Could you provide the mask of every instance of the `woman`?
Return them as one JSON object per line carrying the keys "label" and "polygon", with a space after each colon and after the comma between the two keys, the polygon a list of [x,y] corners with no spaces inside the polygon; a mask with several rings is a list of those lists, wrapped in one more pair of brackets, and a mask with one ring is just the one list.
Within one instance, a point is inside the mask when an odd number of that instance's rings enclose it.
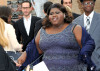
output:
{"label": "woman", "polygon": [[[73,19],[73,17],[69,15],[68,16],[68,11],[66,11],[65,7],[61,6],[63,5],[58,4],[54,4],[50,6],[48,10],[47,17],[43,22],[43,26],[38,33],[35,39],[36,44],[39,54],[40,54],[44,53],[43,60],[47,66],[50,71],[87,71],[87,66],[82,62],[86,62],[89,67],[90,67],[90,71],[93,71],[91,70],[95,69],[95,65],[92,62],[90,58],[91,55],[93,51],[95,46],[94,42],[91,38],[90,36],[86,39],[84,39],[83,33],[86,32],[85,34],[88,35],[90,34],[87,34],[86,30],[83,30],[85,29],[78,25],[76,25],[71,23]],[[83,42],[84,40],[85,42],[85,43]],[[81,48],[81,52],[80,50]],[[89,47],[86,47],[87,46]]]}
{"label": "woman", "polygon": [[5,51],[22,51],[22,47],[23,45],[18,43],[17,39],[16,38],[15,31],[12,25],[5,23],[0,17],[0,45],[2,45]]}
{"label": "woman", "polygon": [[0,17],[5,16],[8,18],[7,21],[4,21],[8,24],[10,24],[14,26],[15,23],[12,19],[11,21],[12,15],[12,9],[10,7],[6,6],[0,6]]}

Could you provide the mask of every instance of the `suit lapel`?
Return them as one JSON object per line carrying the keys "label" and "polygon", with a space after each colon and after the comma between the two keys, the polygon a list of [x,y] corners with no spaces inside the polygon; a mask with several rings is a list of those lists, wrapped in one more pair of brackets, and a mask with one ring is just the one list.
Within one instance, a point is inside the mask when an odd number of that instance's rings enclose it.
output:
{"label": "suit lapel", "polygon": [[79,22],[83,28],[84,26],[84,13],[80,18],[80,22]]}
{"label": "suit lapel", "polygon": [[34,20],[32,15],[31,22],[29,35],[30,37],[31,35],[34,31]]}
{"label": "suit lapel", "polygon": [[94,31],[98,23],[97,24],[98,20],[98,15],[95,11],[94,14],[91,24],[89,33],[92,34]]}
{"label": "suit lapel", "polygon": [[24,22],[23,17],[20,25],[21,25],[21,28],[24,34],[25,33],[28,37],[24,24]]}

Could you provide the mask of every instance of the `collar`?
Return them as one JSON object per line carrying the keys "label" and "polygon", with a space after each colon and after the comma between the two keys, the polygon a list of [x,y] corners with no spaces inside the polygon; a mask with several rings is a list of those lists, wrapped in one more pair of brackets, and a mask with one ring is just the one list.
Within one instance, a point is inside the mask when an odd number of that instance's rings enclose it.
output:
{"label": "collar", "polygon": [[84,19],[86,19],[88,17],[91,19],[93,18],[94,12],[93,10],[89,15],[89,16],[86,16],[84,12]]}
{"label": "collar", "polygon": [[[30,18],[29,16],[28,20],[31,20],[32,16],[30,13]],[[26,19],[23,15],[23,19],[26,20]]]}

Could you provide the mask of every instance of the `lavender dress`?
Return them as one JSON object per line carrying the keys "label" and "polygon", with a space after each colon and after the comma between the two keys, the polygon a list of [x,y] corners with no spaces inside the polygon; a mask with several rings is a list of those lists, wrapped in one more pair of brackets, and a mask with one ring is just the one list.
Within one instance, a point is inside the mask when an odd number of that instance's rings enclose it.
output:
{"label": "lavender dress", "polygon": [[42,28],[41,27],[40,38],[39,45],[41,49],[44,53],[43,59],[47,66],[50,71],[88,71],[86,70],[87,66],[85,64],[81,63],[78,61],[79,47],[77,42],[72,31],[72,29],[74,25],[72,24],[68,25],[62,32],[55,34],[47,34],[45,30]]}

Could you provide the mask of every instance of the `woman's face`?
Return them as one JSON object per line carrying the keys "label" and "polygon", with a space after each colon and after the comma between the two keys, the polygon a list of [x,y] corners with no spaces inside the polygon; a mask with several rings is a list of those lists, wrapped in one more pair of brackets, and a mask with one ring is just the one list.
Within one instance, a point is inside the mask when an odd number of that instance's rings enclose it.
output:
{"label": "woman's face", "polygon": [[57,8],[52,8],[49,14],[49,18],[50,22],[54,25],[59,25],[64,23],[64,13],[63,13]]}

